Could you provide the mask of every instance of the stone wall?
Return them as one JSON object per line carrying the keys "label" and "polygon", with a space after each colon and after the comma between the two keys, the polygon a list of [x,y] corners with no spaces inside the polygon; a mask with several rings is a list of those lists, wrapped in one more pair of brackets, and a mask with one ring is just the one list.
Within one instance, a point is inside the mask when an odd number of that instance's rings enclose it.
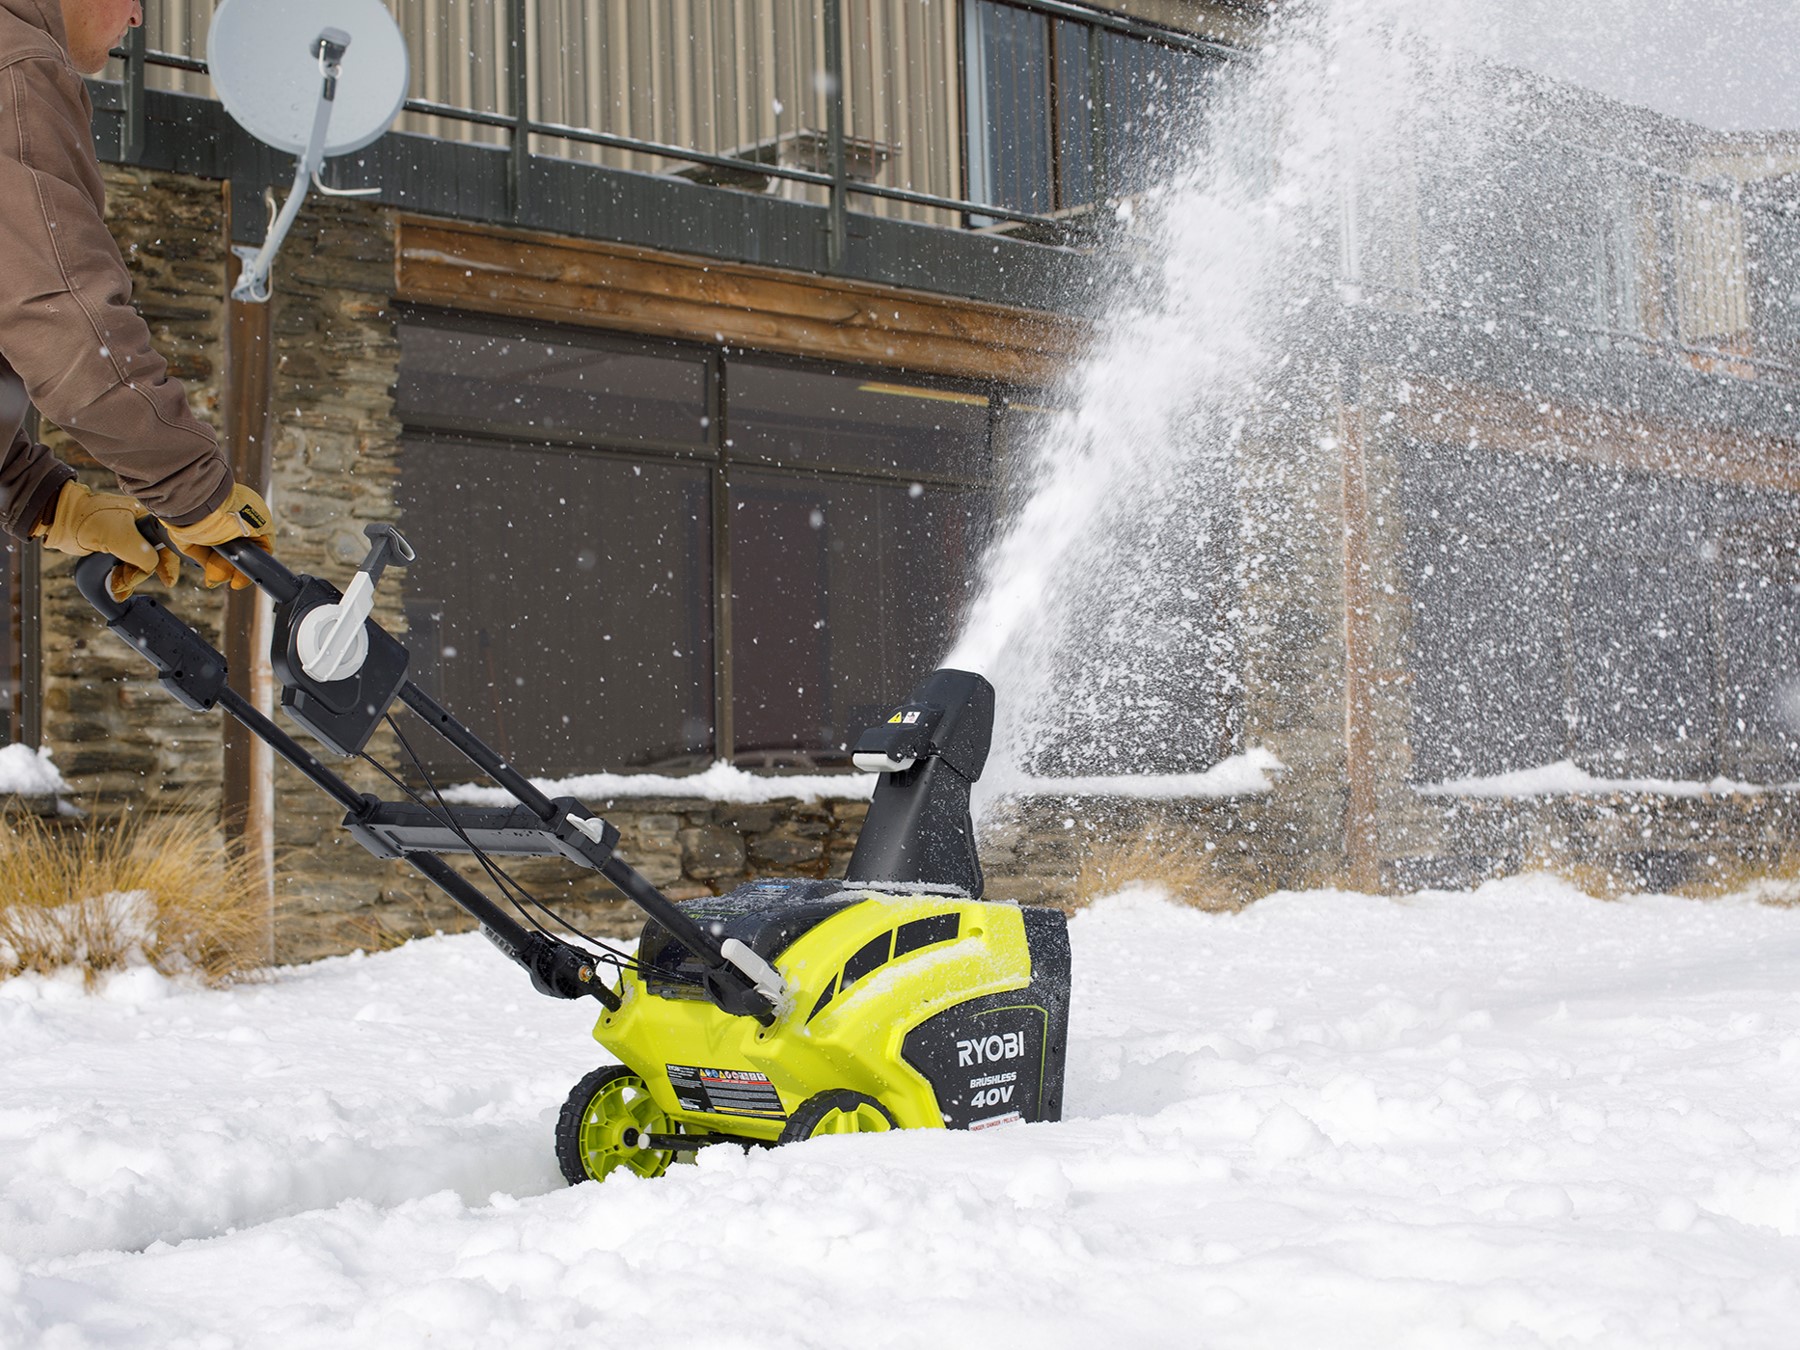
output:
{"label": "stone wall", "polygon": [[[394,250],[392,212],[366,202],[313,198],[302,209],[276,263],[273,281],[270,505],[279,526],[276,550],[289,569],[343,582],[368,549],[362,526],[396,519],[392,485],[398,471],[399,427],[393,416],[391,390],[399,357],[391,307]],[[303,959],[368,941],[382,931],[370,915],[385,905],[407,913],[424,905],[425,884],[373,860],[338,828],[344,812],[287,764],[276,761],[274,772],[273,842],[275,956],[280,961]],[[377,588],[375,620],[403,637],[405,620],[397,586]],[[380,792],[385,784],[363,763],[331,763],[359,791]],[[372,739],[369,752],[389,765],[398,759],[392,737],[383,729]]]}
{"label": "stone wall", "polygon": [[[103,812],[185,806],[216,813],[222,733],[217,719],[188,714],[158,687],[145,662],[112,635],[74,588],[72,561],[46,552],[43,571],[44,738],[79,804]],[[228,256],[225,241],[225,200],[220,184],[156,173],[107,167],[108,220],[134,278],[134,298],[173,374],[182,380],[197,414],[216,423],[223,373],[223,324]],[[223,610],[222,593],[208,594],[192,582],[190,571],[171,600],[176,610],[216,644]],[[118,491],[116,480],[68,437],[47,426],[44,439],[94,488]]]}
{"label": "stone wall", "polygon": [[1800,870],[1800,790],[1775,790],[1763,792],[1677,796],[1645,792],[1603,792],[1516,798],[1421,797],[1412,815],[1429,821],[1436,851],[1412,851],[1383,860],[1382,884],[1389,891],[1409,891],[1427,887],[1460,888],[1494,877],[1534,870],[1554,870],[1600,892],[1726,889],[1758,875],[1794,877]]}
{"label": "stone wall", "polygon": [[[621,831],[618,854],[674,900],[722,892],[761,876],[842,877],[868,806],[862,799],[807,800],[792,798],[747,805],[685,797],[596,799],[587,803]],[[282,960],[302,960],[341,952],[353,946],[380,947],[436,931],[464,931],[475,926],[460,909],[414,876],[402,863],[377,861],[335,829],[315,849],[314,881],[287,875],[284,921],[278,932]],[[617,896],[607,882],[557,859],[502,859],[505,873],[580,929],[600,937],[633,937],[643,924],[643,913]],[[499,889],[465,859],[458,868],[493,896]]]}
{"label": "stone wall", "polygon": [[982,820],[978,835],[988,897],[1072,909],[1099,895],[1138,882],[1157,883],[1187,902],[1209,908],[1234,909],[1278,889],[1319,883],[1335,858],[1309,860],[1266,842],[1284,839],[1296,822],[1292,799],[1276,793],[1202,799],[1138,799],[1107,796],[1043,796],[1003,803]]}

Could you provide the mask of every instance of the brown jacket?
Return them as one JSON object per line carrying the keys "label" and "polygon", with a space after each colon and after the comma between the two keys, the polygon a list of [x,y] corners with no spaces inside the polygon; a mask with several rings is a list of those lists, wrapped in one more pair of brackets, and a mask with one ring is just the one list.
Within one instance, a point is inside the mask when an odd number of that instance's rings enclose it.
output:
{"label": "brown jacket", "polygon": [[170,376],[143,320],[130,304],[131,280],[104,220],[104,189],[92,141],[90,104],[83,81],[66,56],[60,0],[0,0],[0,442],[10,443],[0,467],[0,526],[24,536],[44,518],[71,471],[15,429],[23,395],[117,475],[122,487],[156,514],[176,524],[191,524],[224,502],[233,480],[211,430],[190,412],[182,384]]}

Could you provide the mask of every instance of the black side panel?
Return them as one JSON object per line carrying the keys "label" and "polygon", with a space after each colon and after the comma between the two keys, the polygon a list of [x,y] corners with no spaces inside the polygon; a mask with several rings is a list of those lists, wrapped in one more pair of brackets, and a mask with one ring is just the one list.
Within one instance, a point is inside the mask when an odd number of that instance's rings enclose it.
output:
{"label": "black side panel", "polygon": [[1072,986],[1072,958],[1067,932],[1067,918],[1061,911],[1042,907],[1021,907],[1032,964],[1032,992],[1048,1011],[1048,1027],[1041,1120],[1061,1120],[1062,1112],[1070,994]]}
{"label": "black side panel", "polygon": [[932,1084],[948,1128],[979,1128],[1016,1121],[1060,1120],[1066,1052],[1070,965],[1065,916],[1053,909],[1025,908],[1023,914],[1032,967],[1031,983],[1025,990],[976,998],[925,1021],[906,1036],[901,1056]]}
{"label": "black side panel", "polygon": [[941,668],[928,676],[888,721],[868,729],[857,743],[857,753],[890,753],[917,760],[910,769],[880,774],[874,798],[846,873],[851,881],[922,884],[952,887],[973,898],[982,896],[983,882],[969,809],[969,786],[980,778],[990,746],[994,709],[994,689],[980,674]]}
{"label": "black side panel", "polygon": [[970,783],[939,757],[923,758],[905,772],[880,774],[871,806],[846,873],[849,880],[886,884],[911,883],[953,887],[972,898],[981,898],[984,884],[975,842],[969,803]]}

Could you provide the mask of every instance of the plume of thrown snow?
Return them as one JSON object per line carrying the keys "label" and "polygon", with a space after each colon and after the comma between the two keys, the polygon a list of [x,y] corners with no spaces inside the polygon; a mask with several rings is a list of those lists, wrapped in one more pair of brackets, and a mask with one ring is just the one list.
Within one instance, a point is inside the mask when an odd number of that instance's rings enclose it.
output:
{"label": "plume of thrown snow", "polygon": [[1064,409],[1032,448],[963,631],[945,664],[986,673],[1000,692],[993,778],[1006,782],[1042,775],[1190,772],[1203,766],[1179,736],[1197,706],[1225,708],[1250,616],[1231,600],[1243,519],[1277,532],[1286,526],[1243,473],[1240,444],[1249,417],[1335,365],[1314,341],[1360,251],[1382,245],[1346,230],[1347,198],[1377,200],[1405,174],[1411,145],[1423,135],[1461,134],[1451,72],[1457,60],[1433,38],[1465,18],[1459,7],[1398,0],[1328,0],[1279,15],[1263,51],[1222,71],[1199,126],[1180,129],[1165,163],[1164,188],[1118,207],[1122,236],[1089,352],[1059,394]]}

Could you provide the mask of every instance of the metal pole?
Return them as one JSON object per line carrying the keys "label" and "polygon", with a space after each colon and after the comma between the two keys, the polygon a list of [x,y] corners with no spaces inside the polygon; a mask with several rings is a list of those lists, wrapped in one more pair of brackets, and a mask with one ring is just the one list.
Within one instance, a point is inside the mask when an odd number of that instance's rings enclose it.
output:
{"label": "metal pole", "polygon": [[530,154],[530,109],[528,99],[528,47],[527,0],[507,0],[512,47],[508,66],[512,119],[512,138],[508,174],[509,211],[514,220],[524,219]]}
{"label": "metal pole", "polygon": [[828,164],[831,180],[828,215],[827,267],[835,274],[844,268],[847,236],[847,176],[846,171],[842,0],[823,0],[827,119]]}
{"label": "metal pole", "polygon": [[123,94],[124,118],[122,153],[125,162],[134,165],[142,162],[146,149],[147,139],[144,77],[145,73],[147,41],[143,26],[127,29],[125,46]]}
{"label": "metal pole", "polygon": [[[19,739],[35,750],[43,744],[43,709],[44,697],[42,600],[42,548],[20,543],[19,573],[20,589],[19,603],[20,643]],[[36,409],[28,412],[24,428],[27,436],[35,442],[38,437],[38,418]]]}
{"label": "metal pole", "polygon": [[735,754],[735,720],[732,702],[733,670],[732,539],[730,501],[731,466],[726,361],[716,352],[711,359],[713,373],[710,410],[715,459],[711,472],[712,552],[714,573],[713,660],[714,758],[730,762]]}

